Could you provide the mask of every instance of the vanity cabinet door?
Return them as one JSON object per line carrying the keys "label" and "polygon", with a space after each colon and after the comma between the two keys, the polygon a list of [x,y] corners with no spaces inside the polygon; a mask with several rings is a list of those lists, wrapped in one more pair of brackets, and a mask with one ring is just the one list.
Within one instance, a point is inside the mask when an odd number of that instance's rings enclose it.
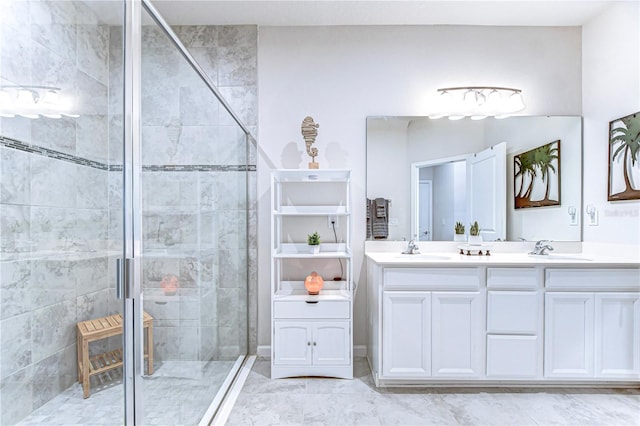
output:
{"label": "vanity cabinet door", "polygon": [[545,294],[545,345],[544,364],[545,377],[556,378],[580,378],[593,377],[594,373],[593,355],[594,343],[594,294],[577,292],[567,293],[558,292]]}
{"label": "vanity cabinet door", "polygon": [[430,376],[431,370],[430,334],[431,326],[431,296],[430,292],[414,291],[384,291],[383,296],[383,315],[382,346],[383,350],[382,363],[382,376],[392,378],[420,378]]}
{"label": "vanity cabinet door", "polygon": [[596,377],[609,378],[629,378],[640,379],[640,293],[596,293],[595,298],[595,371]]}
{"label": "vanity cabinet door", "polygon": [[480,292],[433,292],[432,297],[432,376],[437,377],[477,377],[483,374],[484,347],[483,342],[483,321],[481,321],[484,304]]}

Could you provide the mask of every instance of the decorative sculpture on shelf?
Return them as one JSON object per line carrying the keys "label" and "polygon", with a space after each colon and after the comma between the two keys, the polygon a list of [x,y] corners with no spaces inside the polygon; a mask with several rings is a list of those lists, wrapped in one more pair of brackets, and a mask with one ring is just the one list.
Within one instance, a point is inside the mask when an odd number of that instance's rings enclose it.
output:
{"label": "decorative sculpture on shelf", "polygon": [[317,148],[313,148],[310,146],[314,143],[317,136],[319,124],[315,123],[312,117],[308,116],[304,118],[301,127],[301,132],[306,145],[306,150],[307,154],[311,157],[312,161],[308,163],[308,169],[319,169],[319,163],[315,162],[315,158],[318,154]]}

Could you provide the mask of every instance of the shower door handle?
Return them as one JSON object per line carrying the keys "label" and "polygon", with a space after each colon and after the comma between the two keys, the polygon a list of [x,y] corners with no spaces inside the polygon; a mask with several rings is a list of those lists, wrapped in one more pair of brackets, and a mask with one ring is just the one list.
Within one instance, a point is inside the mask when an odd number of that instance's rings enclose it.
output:
{"label": "shower door handle", "polygon": [[124,293],[124,298],[130,298],[131,292],[131,287],[133,280],[133,258],[127,258],[123,259],[119,257],[116,261],[116,272],[117,276],[116,285],[116,299],[122,299]]}

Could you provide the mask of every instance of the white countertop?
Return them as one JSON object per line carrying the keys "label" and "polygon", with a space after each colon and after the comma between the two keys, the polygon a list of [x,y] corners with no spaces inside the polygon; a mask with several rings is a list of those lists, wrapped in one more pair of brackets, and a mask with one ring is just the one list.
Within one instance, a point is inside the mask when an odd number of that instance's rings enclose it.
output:
{"label": "white countertop", "polygon": [[388,266],[438,266],[442,267],[453,266],[469,266],[496,265],[517,266],[558,265],[588,267],[618,267],[622,266],[635,267],[640,267],[640,261],[636,258],[621,256],[607,256],[576,253],[553,253],[546,255],[529,255],[525,253],[492,253],[488,255],[468,255],[455,252],[423,252],[419,254],[403,254],[399,251],[395,252],[368,252],[364,255],[378,264]]}

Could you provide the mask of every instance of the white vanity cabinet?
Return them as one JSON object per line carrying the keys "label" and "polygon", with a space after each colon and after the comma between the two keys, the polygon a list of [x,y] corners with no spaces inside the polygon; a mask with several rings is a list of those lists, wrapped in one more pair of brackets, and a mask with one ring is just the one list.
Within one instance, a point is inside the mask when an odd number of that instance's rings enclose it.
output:
{"label": "white vanity cabinet", "polygon": [[484,294],[479,290],[480,274],[477,268],[456,269],[444,268],[386,268],[379,271],[383,280],[380,304],[381,314],[381,358],[374,354],[373,359],[382,359],[379,379],[404,379],[413,380],[423,378],[477,378],[483,374],[483,332]]}
{"label": "white vanity cabinet", "polygon": [[[274,170],[271,175],[271,307],[272,317],[271,378],[299,376],[329,376],[349,379],[353,377],[353,361],[352,327],[354,290],[352,276],[350,170]],[[324,280],[324,285],[318,295],[309,295],[304,286],[304,278],[313,271],[317,272]],[[320,251],[314,255],[306,243],[307,235],[318,232],[321,238]]]}
{"label": "white vanity cabinet", "polygon": [[546,269],[545,324],[545,378],[598,378],[614,380],[640,379],[640,272],[636,269]]}
{"label": "white vanity cabinet", "polygon": [[368,254],[367,281],[368,360],[377,386],[419,385],[542,385],[600,384],[628,386],[640,381],[640,269],[632,262],[609,267],[603,262],[585,267],[583,263],[554,264],[552,260],[504,256],[502,262],[487,258],[459,256],[450,262],[437,260],[437,255],[430,256],[433,260],[421,262],[417,257],[402,261],[397,256]]}

